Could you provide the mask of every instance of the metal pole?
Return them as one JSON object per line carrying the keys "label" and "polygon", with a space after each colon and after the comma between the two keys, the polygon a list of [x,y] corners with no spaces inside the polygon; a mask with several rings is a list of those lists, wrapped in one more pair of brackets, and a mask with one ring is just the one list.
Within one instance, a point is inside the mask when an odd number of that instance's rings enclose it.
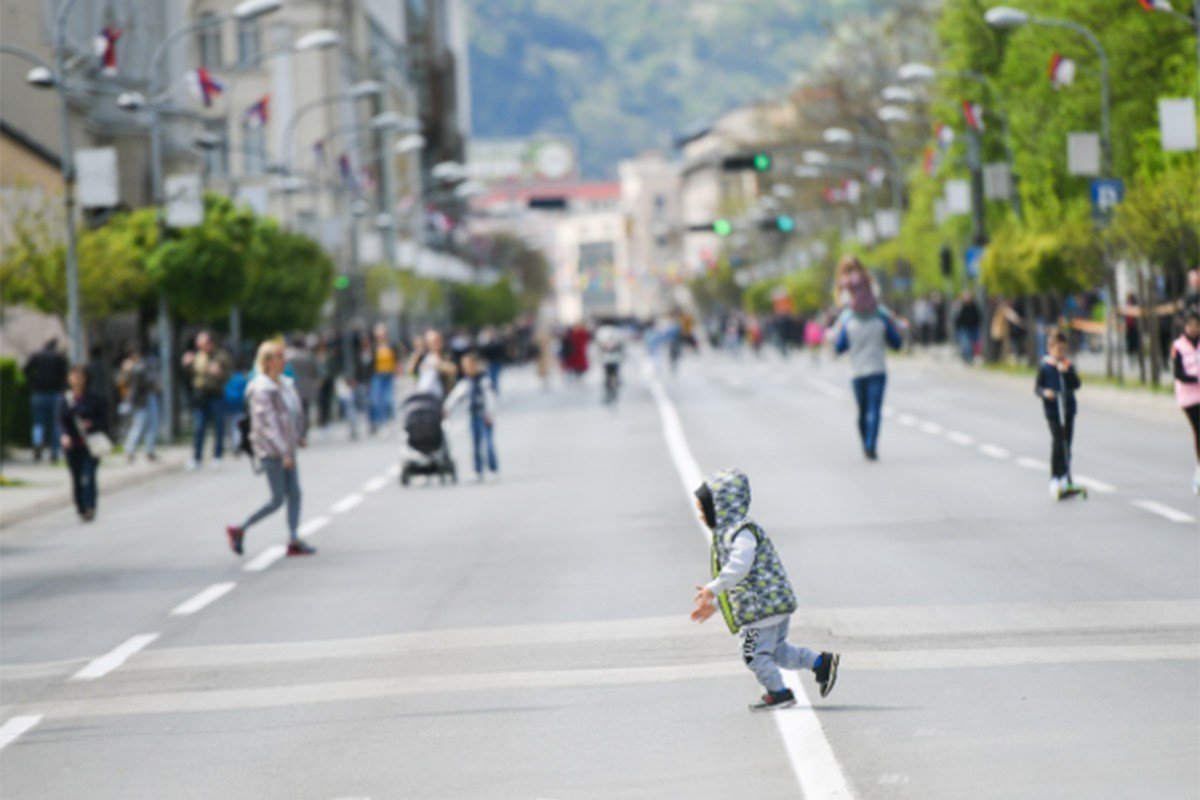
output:
{"label": "metal pole", "polygon": [[70,112],[65,80],[66,19],[77,0],[65,0],[56,14],[54,34],[56,86],[60,100],[60,116],[61,146],[60,163],[64,186],[64,199],[66,238],[67,325],[70,342],[70,358],[73,363],[82,363],[84,355],[79,289],[75,218],[75,187],[76,179],[70,125]]}

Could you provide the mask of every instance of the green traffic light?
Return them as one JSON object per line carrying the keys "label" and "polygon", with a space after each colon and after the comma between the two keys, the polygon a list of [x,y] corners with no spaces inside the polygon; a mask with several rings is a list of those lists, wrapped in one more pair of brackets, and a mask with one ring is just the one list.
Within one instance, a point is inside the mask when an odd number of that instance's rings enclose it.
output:
{"label": "green traffic light", "polygon": [[792,217],[785,215],[777,217],[776,224],[779,231],[786,233],[792,233],[795,229],[795,223]]}
{"label": "green traffic light", "polygon": [[772,160],[770,155],[766,153],[757,153],[753,159],[753,163],[755,170],[762,172],[770,170],[772,165]]}
{"label": "green traffic light", "polygon": [[335,279],[334,285],[337,290],[344,290],[349,288],[350,283],[349,276],[341,275]]}
{"label": "green traffic light", "polygon": [[733,227],[730,221],[723,218],[715,220],[712,226],[713,232],[722,237],[728,236],[732,233]]}

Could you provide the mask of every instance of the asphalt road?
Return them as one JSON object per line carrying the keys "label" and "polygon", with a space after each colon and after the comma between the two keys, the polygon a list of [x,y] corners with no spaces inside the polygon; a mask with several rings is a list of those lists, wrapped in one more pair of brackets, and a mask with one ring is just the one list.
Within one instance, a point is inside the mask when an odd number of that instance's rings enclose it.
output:
{"label": "asphalt road", "polygon": [[[274,558],[285,537],[281,514],[252,529],[241,561],[225,548],[223,528],[262,501],[266,483],[242,465],[173,476],[100,500],[99,521],[84,527],[67,510],[14,526],[0,536],[0,786],[4,798],[729,798],[1200,798],[1200,527],[1183,416],[1135,414],[1082,397],[1075,468],[1094,487],[1090,500],[1054,504],[1046,495],[1048,440],[1039,405],[1025,385],[906,362],[893,365],[878,464],[861,459],[843,366],[710,356],[659,380],[632,364],[618,409],[601,407],[597,380],[544,393],[523,373],[507,374],[497,435],[502,478],[474,484],[461,424],[453,432],[463,485],[398,487],[395,440],[317,442],[301,456],[305,531],[321,552],[309,559]],[[806,674],[791,681],[805,692],[797,708],[760,716],[745,710],[759,691],[719,619],[698,627],[687,620],[694,585],[707,577],[707,547],[685,492],[698,471],[737,465],[751,476],[755,515],[776,541],[801,598],[791,639],[844,654],[838,688],[823,700]]]}

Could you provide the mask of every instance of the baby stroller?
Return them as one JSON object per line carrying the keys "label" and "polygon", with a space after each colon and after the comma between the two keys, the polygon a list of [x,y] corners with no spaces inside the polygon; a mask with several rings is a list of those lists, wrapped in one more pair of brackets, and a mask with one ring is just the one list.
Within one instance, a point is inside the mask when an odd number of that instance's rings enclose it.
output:
{"label": "baby stroller", "polygon": [[447,441],[442,428],[442,400],[434,394],[419,393],[408,396],[402,404],[401,411],[406,440],[402,448],[400,481],[401,485],[407,486],[414,475],[438,476],[443,485],[448,477],[457,484],[457,476],[454,462],[450,455]]}

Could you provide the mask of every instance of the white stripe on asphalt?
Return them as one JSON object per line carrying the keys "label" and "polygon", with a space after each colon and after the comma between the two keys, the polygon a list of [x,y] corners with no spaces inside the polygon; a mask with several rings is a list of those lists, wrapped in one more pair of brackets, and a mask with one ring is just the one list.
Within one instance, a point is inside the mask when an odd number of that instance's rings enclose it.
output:
{"label": "white stripe on asphalt", "polygon": [[947,434],[947,439],[952,442],[961,446],[969,446],[973,445],[975,441],[973,437],[961,432],[954,431]]}
{"label": "white stripe on asphalt", "polygon": [[178,606],[170,612],[169,616],[183,616],[192,614],[197,612],[226,594],[237,586],[233,581],[213,584]]}
{"label": "white stripe on asphalt", "polygon": [[896,418],[899,424],[906,426],[915,426],[918,421],[916,417],[906,413],[901,413]]}
{"label": "white stripe on asphalt", "polygon": [[372,493],[381,489],[389,483],[389,478],[385,476],[378,476],[367,481],[363,486],[363,493]]}
{"label": "white stripe on asphalt", "polygon": [[1155,501],[1149,500],[1132,501],[1133,505],[1142,509],[1163,517],[1173,522],[1194,522],[1196,518],[1191,515]]}
{"label": "white stripe on asphalt", "polygon": [[398,477],[401,472],[401,468],[397,465],[392,465],[387,469],[386,473],[389,477],[393,479]]}
{"label": "white stripe on asphalt", "polygon": [[322,515],[314,518],[304,523],[299,527],[297,532],[300,537],[305,538],[314,534],[330,523],[330,517]]}
{"label": "white stripe on asphalt", "polygon": [[1045,462],[1035,459],[1027,457],[1018,457],[1015,463],[1021,467],[1033,470],[1042,471],[1049,471],[1049,465]]}
{"label": "white stripe on asphalt", "polygon": [[930,422],[926,422],[921,424],[919,428],[922,432],[933,435],[939,435],[945,430],[942,426],[936,423]]}
{"label": "white stripe on asphalt", "polygon": [[249,572],[260,572],[265,570],[286,554],[286,547],[283,545],[273,545],[264,550],[257,556],[243,567],[243,570]]}
{"label": "white stripe on asphalt", "polygon": [[331,513],[339,514],[344,513],[354,508],[364,500],[363,495],[358,493],[353,493],[343,498],[330,507]]}
{"label": "white stripe on asphalt", "polygon": [[44,716],[40,714],[32,714],[13,717],[0,726],[0,750],[37,725]]}
{"label": "white stripe on asphalt", "polygon": [[990,444],[981,444],[978,449],[981,454],[998,459],[1005,459],[1011,456],[1010,451],[996,445]]}
{"label": "white stripe on asphalt", "polygon": [[[784,741],[786,751],[803,795],[810,798],[852,798],[853,794],[825,735],[817,715],[810,706],[797,706],[794,712],[773,715]],[[664,437],[691,508],[693,492],[702,480],[702,473],[690,449],[674,406],[649,363],[645,362],[642,370],[660,414]],[[799,697],[806,696],[797,676],[789,671],[784,680]],[[711,533],[701,525],[706,544],[711,543]]]}
{"label": "white stripe on asphalt", "polygon": [[93,660],[68,680],[95,680],[118,668],[130,657],[147,646],[159,637],[159,633],[135,635],[108,653]]}
{"label": "white stripe on asphalt", "polygon": [[1091,490],[1102,493],[1112,493],[1116,491],[1116,487],[1112,485],[1088,476],[1082,475],[1074,475],[1073,479],[1075,483],[1085,486]]}

